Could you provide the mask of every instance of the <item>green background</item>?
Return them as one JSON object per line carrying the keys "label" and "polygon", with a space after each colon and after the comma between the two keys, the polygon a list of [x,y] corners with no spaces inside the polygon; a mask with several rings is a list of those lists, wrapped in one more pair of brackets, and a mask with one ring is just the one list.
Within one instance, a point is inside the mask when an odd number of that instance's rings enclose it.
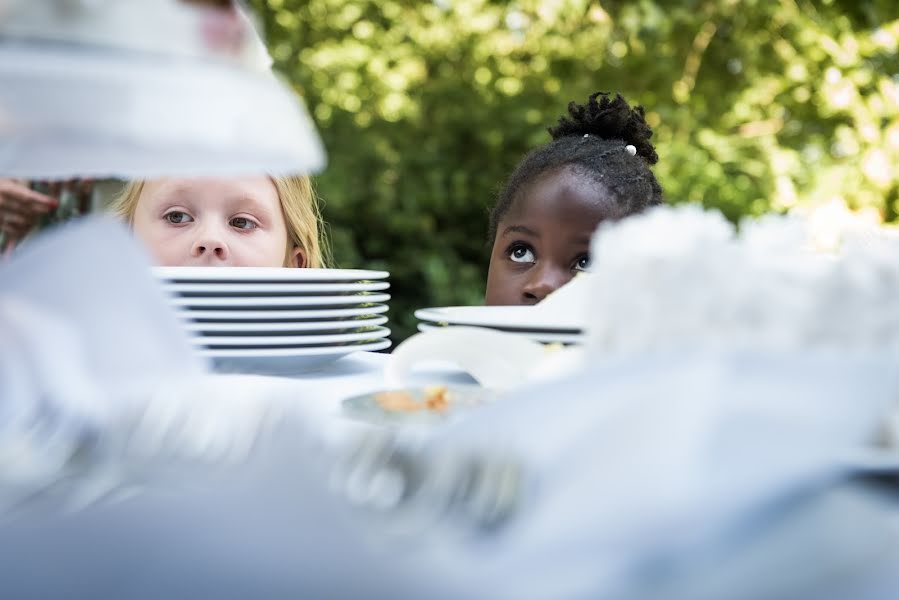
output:
{"label": "green background", "polygon": [[899,210],[899,57],[899,15],[894,1],[797,2],[785,0],[660,2],[647,0],[613,2],[444,0],[429,2],[322,0],[252,0],[277,68],[305,99],[328,150],[329,167],[316,178],[338,267],[389,269],[392,283],[391,319],[396,342],[415,330],[414,308],[482,303],[488,256],[486,242],[487,213],[499,185],[526,151],[549,140],[547,131],[572,99],[583,103],[592,91],[619,91],[632,103],[645,105],[660,159],[655,169],[669,202],[696,202],[721,209],[730,219],[838,200],[854,208],[875,208],[885,221],[896,221]]}

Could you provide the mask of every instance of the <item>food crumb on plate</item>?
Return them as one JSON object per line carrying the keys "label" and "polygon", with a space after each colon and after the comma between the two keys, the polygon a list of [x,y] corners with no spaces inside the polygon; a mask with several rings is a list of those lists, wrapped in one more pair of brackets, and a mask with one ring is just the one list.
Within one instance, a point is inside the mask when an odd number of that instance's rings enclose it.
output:
{"label": "food crumb on plate", "polygon": [[450,406],[449,391],[446,386],[433,386],[424,389],[424,397],[420,400],[416,400],[410,392],[401,390],[381,392],[373,396],[376,401],[384,410],[394,412],[411,412],[425,410],[444,413]]}

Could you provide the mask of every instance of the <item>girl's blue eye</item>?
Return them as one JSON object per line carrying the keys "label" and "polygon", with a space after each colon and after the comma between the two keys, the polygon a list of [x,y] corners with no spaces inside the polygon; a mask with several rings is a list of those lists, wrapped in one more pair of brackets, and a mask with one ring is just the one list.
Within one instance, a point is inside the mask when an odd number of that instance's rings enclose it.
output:
{"label": "girl's blue eye", "polygon": [[524,244],[514,244],[509,250],[509,257],[513,262],[522,263],[532,263],[536,262],[536,257],[532,249],[528,246]]}
{"label": "girl's blue eye", "polygon": [[241,217],[235,217],[230,220],[230,225],[235,228],[247,230],[253,229],[257,227],[256,223],[251,220],[247,218]]}
{"label": "girl's blue eye", "polygon": [[581,257],[576,260],[574,265],[573,270],[578,271],[585,271],[589,269],[590,263],[590,259],[589,254]]}
{"label": "girl's blue eye", "polygon": [[165,220],[173,224],[181,224],[189,222],[193,220],[189,215],[181,211],[173,211],[168,213],[164,215]]}

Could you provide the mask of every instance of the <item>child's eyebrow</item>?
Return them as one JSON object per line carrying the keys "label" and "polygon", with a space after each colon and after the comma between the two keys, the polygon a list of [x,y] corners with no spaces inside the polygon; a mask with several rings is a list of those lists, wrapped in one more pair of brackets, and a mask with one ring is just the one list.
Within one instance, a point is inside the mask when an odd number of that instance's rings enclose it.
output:
{"label": "child's eyebrow", "polygon": [[502,235],[504,236],[510,233],[518,233],[528,235],[536,238],[540,238],[540,233],[526,226],[520,225],[512,225],[507,227],[503,230]]}
{"label": "child's eyebrow", "polygon": [[270,208],[263,202],[252,196],[246,195],[238,195],[230,198],[230,201],[234,207],[239,207],[247,209],[251,212],[262,214],[266,216],[270,216],[271,212]]}

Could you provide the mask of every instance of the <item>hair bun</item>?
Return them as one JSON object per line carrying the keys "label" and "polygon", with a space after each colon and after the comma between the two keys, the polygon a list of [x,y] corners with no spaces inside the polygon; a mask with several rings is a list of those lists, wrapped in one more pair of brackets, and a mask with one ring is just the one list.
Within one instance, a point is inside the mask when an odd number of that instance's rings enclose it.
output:
{"label": "hair bun", "polygon": [[642,105],[631,108],[623,97],[619,94],[610,99],[610,92],[598,92],[591,95],[587,103],[582,105],[570,101],[568,107],[569,118],[560,116],[558,125],[547,129],[554,140],[570,136],[583,137],[591,134],[606,140],[623,140],[626,144],[634,146],[637,154],[650,165],[655,164],[658,160],[658,156],[653,146],[649,141],[653,134],[651,129],[645,120],[645,113]]}

